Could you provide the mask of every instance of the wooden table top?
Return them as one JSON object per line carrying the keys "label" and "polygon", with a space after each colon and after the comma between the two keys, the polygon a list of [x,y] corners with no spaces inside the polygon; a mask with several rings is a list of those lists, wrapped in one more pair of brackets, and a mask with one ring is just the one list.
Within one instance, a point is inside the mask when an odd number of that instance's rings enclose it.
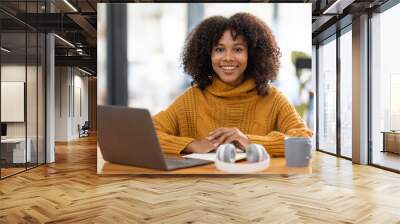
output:
{"label": "wooden table top", "polygon": [[[137,167],[125,165],[111,163],[104,161],[101,153],[98,147],[97,150],[97,174],[102,175],[128,175],[151,174],[211,174],[231,174],[226,172],[216,169],[214,163],[205,165],[187,168],[170,171],[166,171],[151,169]],[[312,174],[312,166],[311,161],[308,167],[287,167],[286,164],[285,158],[280,157],[278,158],[271,158],[269,168],[261,172],[254,174]]]}

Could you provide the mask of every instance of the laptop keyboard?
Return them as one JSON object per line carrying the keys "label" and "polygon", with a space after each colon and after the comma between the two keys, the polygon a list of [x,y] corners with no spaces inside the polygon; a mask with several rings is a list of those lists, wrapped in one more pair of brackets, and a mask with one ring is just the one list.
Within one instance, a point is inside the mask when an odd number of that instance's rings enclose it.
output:
{"label": "laptop keyboard", "polygon": [[191,159],[186,159],[182,158],[184,159],[166,159],[167,164],[168,163],[179,164],[193,164],[193,160]]}
{"label": "laptop keyboard", "polygon": [[191,159],[185,158],[179,157],[181,158],[166,158],[165,160],[169,169],[174,169],[186,167],[190,167],[212,163],[212,161],[209,161],[197,159]]}

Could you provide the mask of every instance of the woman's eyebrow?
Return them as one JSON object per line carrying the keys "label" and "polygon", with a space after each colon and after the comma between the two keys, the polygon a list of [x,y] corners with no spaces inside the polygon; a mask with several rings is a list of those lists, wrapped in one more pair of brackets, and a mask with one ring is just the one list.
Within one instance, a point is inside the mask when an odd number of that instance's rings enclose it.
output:
{"label": "woman's eyebrow", "polygon": [[[235,46],[240,45],[244,46],[247,44],[244,42],[239,42],[232,44]],[[213,47],[220,46],[226,46],[222,43],[218,43]]]}

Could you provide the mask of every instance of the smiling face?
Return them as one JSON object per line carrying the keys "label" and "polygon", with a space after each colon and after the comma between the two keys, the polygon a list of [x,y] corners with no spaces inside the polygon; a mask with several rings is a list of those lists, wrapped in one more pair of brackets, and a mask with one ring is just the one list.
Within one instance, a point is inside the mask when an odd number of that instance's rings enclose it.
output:
{"label": "smiling face", "polygon": [[226,30],[216,45],[212,49],[211,56],[211,60],[213,69],[219,78],[224,82],[230,85],[235,86],[240,85],[243,80],[248,58],[248,51],[247,44],[243,37],[244,36],[238,36],[234,40],[230,30]]}

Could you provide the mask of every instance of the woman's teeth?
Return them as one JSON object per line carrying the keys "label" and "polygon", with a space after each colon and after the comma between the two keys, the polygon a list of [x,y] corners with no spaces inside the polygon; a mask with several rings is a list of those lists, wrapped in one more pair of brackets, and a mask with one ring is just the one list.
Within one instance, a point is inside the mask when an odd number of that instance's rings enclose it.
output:
{"label": "woman's teeth", "polygon": [[232,70],[236,68],[236,66],[222,66],[222,69],[227,70]]}

